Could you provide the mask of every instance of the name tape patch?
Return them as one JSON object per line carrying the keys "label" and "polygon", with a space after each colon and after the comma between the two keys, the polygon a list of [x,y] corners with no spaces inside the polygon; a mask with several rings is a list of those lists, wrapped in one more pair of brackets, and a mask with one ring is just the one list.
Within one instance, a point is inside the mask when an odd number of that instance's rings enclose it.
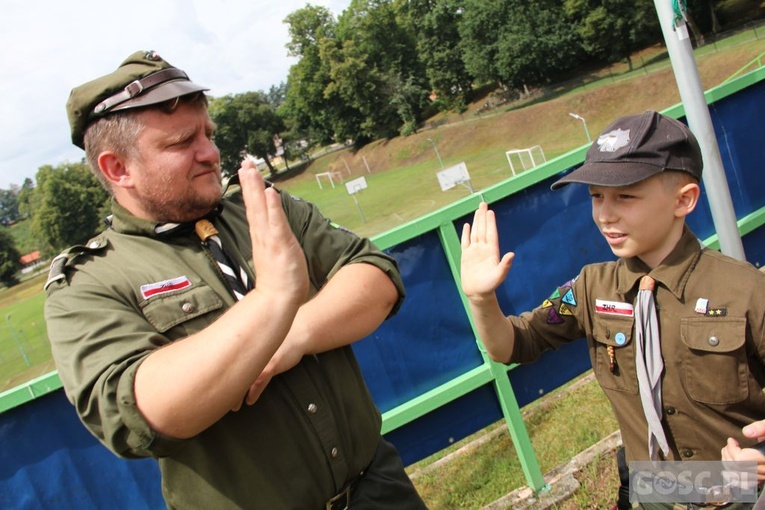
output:
{"label": "name tape patch", "polygon": [[143,285],[139,288],[144,299],[161,294],[167,293],[189,287],[191,284],[190,280],[185,276],[181,276],[175,278],[158,282]]}
{"label": "name tape patch", "polygon": [[596,312],[601,314],[622,316],[626,317],[630,317],[634,316],[634,308],[630,303],[610,301],[598,299],[596,299]]}

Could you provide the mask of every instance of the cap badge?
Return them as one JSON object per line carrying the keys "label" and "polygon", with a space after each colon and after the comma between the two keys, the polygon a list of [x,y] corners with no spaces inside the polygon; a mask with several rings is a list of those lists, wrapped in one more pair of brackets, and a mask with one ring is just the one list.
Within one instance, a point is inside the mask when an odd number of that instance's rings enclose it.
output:
{"label": "cap badge", "polygon": [[151,51],[147,51],[145,54],[145,58],[146,60],[155,61],[161,61],[162,59],[159,54],[152,50]]}
{"label": "cap badge", "polygon": [[630,140],[630,130],[616,129],[598,137],[597,142],[600,152],[613,152],[629,144]]}

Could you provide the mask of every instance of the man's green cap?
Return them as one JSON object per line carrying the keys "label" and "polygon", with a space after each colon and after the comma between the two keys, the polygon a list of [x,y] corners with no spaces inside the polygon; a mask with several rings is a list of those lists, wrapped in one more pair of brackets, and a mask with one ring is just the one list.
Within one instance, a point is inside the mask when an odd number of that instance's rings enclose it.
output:
{"label": "man's green cap", "polygon": [[84,149],[84,133],[89,124],[96,119],[121,110],[152,105],[189,94],[210,89],[191,82],[185,72],[173,66],[163,59],[155,51],[138,51],[129,56],[115,71],[72,89],[66,107],[70,125],[72,142],[77,146]]}

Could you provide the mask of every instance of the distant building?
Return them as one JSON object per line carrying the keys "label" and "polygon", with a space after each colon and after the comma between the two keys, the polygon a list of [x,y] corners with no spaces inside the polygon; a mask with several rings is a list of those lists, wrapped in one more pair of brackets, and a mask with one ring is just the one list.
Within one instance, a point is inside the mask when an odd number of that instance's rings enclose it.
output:
{"label": "distant building", "polygon": [[20,257],[19,260],[23,267],[22,266],[21,273],[26,273],[31,271],[35,268],[39,266],[43,263],[40,251],[34,251]]}

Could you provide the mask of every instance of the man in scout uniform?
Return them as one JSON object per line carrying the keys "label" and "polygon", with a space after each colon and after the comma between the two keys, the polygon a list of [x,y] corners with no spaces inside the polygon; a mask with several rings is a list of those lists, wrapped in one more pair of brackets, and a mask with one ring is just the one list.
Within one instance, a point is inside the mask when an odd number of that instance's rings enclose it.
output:
{"label": "man in scout uniform", "polygon": [[265,508],[270,509],[424,508],[393,447],[380,436],[381,417],[367,389],[349,344],[367,335],[399,308],[405,293],[395,261],[362,238],[332,226],[314,206],[268,186],[248,161],[225,187],[221,185],[219,159],[204,90],[154,52],[137,52],[126,59],[115,71],[73,89],[67,105],[73,143],[85,149],[91,168],[114,197],[108,229],[85,245],[71,248],[54,260],[48,282],[45,312],[53,353],[66,393],[86,427],[113,452],[126,458],[155,457],[160,465],[163,493],[169,508]]}
{"label": "man in scout uniform", "polygon": [[[621,430],[627,460],[721,460],[721,449],[730,437],[749,447],[756,441],[743,436],[741,427],[765,415],[765,324],[765,275],[751,266],[702,247],[684,221],[699,202],[702,159],[697,140],[684,124],[653,111],[618,119],[608,126],[588,151],[584,165],[551,185],[554,190],[570,183],[587,183],[592,200],[592,218],[618,260],[585,266],[578,275],[555,290],[537,309],[517,316],[504,317],[494,292],[508,274],[514,254],[500,256],[495,215],[483,202],[476,212],[471,226],[466,224],[462,234],[462,283],[481,339],[492,359],[504,363],[531,363],[545,351],[586,336],[595,376],[611,402]],[[760,463],[765,465],[765,457],[750,449]]]}

